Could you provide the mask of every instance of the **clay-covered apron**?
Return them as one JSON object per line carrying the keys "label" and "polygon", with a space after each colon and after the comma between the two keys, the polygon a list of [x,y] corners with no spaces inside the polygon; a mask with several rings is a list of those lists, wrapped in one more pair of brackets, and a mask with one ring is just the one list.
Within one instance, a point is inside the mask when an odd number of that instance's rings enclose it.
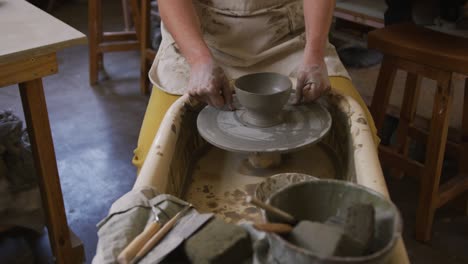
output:
{"label": "clay-covered apron", "polygon": [[[255,72],[276,72],[291,76],[301,61],[305,44],[303,5],[302,0],[193,0],[202,28],[203,36],[215,59],[224,69],[229,79],[234,79],[245,74]],[[161,89],[171,94],[181,95],[185,92],[189,78],[190,68],[170,34],[162,24],[162,42],[149,74],[152,83]],[[327,44],[325,61],[330,76],[341,76],[350,78],[338,57],[335,48],[329,43]]]}

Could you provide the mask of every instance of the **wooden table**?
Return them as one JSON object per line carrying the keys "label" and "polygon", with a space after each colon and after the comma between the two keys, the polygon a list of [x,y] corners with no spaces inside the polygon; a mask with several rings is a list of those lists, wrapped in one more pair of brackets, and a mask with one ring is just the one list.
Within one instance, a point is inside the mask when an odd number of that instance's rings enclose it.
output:
{"label": "wooden table", "polygon": [[384,0],[337,0],[334,12],[334,16],[338,18],[342,19],[356,23],[366,25],[375,28],[384,28],[384,13],[387,8],[386,4]]}
{"label": "wooden table", "polygon": [[42,77],[57,73],[58,67],[56,52],[61,49],[74,45],[87,43],[85,35],[60,21],[23,0],[0,0],[0,88],[15,84],[19,85],[22,102],[35,162],[45,212],[51,247],[57,263],[84,262],[84,251],[81,242],[69,229],[66,217],[58,172],[42,82]]}

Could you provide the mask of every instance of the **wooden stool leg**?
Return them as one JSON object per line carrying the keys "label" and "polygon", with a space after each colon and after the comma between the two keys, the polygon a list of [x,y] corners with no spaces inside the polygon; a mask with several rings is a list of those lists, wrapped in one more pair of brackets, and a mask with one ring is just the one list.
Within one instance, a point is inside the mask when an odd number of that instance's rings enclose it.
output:
{"label": "wooden stool leg", "polygon": [[[468,77],[465,81],[464,97],[463,106],[462,130],[461,141],[462,151],[461,156],[459,160],[459,165],[458,167],[459,171],[459,175],[462,175],[464,177],[468,177]],[[468,215],[468,192],[463,196],[465,199],[465,214]],[[468,3],[466,5],[468,8]]]}
{"label": "wooden stool leg", "polygon": [[95,2],[99,0],[89,0],[88,7],[88,29],[89,33],[88,37],[89,43],[89,75],[90,81],[89,79],[91,85],[97,82],[98,63],[97,54],[97,44],[96,35],[97,31],[96,18],[97,7]]}
{"label": "wooden stool leg", "polygon": [[[413,124],[417,107],[417,102],[419,94],[421,78],[416,74],[408,72],[405,87],[404,95],[397,132],[397,142],[394,148],[397,152],[405,156],[406,157],[408,153],[409,140],[408,133],[409,129]],[[402,178],[404,174],[403,172],[392,171],[392,175],[398,178]]]}
{"label": "wooden stool leg", "polygon": [[462,129],[461,142],[463,151],[459,162],[459,173],[464,175],[468,178],[468,77],[465,81],[465,82],[463,109]]}
{"label": "wooden stool leg", "polygon": [[147,50],[150,46],[150,40],[149,36],[150,32],[149,26],[150,20],[150,0],[141,0],[141,19],[140,24],[141,28],[140,33],[140,90],[142,95],[147,95],[149,92],[149,78],[148,80],[149,65],[147,57]]}
{"label": "wooden stool leg", "polygon": [[393,62],[394,58],[388,55],[384,55],[379,74],[371,105],[370,111],[374,119],[377,131],[381,131],[384,121],[387,107],[390,97],[392,89],[393,83],[394,78],[396,73],[396,69]]}
{"label": "wooden stool leg", "polygon": [[140,20],[141,11],[140,10],[139,0],[130,0],[131,11],[132,19],[137,37],[137,39],[140,39],[140,34],[141,29]]}
{"label": "wooden stool leg", "polygon": [[100,73],[99,72],[104,70],[103,58],[104,54],[101,52],[100,52],[96,55],[97,59],[98,71],[96,72]]}
{"label": "wooden stool leg", "polygon": [[102,39],[102,24],[101,9],[102,5],[101,0],[90,0],[88,4],[88,17],[89,39],[89,77],[91,85],[97,83],[98,79],[99,71],[102,67],[102,55],[99,49],[99,45]]}
{"label": "wooden stool leg", "polygon": [[128,0],[122,0],[122,6],[124,21],[124,30],[126,31],[130,31],[133,25],[132,23],[133,23],[131,18],[132,16],[128,7],[129,5],[129,4]]}
{"label": "wooden stool leg", "polygon": [[98,70],[97,74],[99,74],[99,71],[104,69],[103,58],[104,55],[100,48],[101,44],[103,41],[103,35],[104,35],[103,31],[103,27],[102,6],[102,1],[104,0],[95,0],[96,2],[97,7],[96,16],[96,38],[97,48],[96,52],[98,60]]}
{"label": "wooden stool leg", "polygon": [[445,72],[438,81],[437,90],[435,96],[429,136],[426,151],[426,156],[424,170],[421,180],[421,185],[416,220],[416,239],[425,242],[429,241],[431,237],[431,230],[434,214],[438,206],[439,198],[438,193],[446,142],[449,122],[449,114],[452,101],[452,94],[451,72]]}

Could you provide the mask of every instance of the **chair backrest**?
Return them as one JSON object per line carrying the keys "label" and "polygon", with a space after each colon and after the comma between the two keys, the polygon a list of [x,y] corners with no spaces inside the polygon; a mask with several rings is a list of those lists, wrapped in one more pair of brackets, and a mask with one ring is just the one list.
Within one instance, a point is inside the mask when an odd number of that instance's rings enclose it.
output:
{"label": "chair backrest", "polygon": [[430,66],[444,70],[468,75],[468,39],[450,35],[432,30],[412,24],[400,24],[373,31],[368,34],[368,47],[379,50],[386,54],[406,59],[416,63]]}

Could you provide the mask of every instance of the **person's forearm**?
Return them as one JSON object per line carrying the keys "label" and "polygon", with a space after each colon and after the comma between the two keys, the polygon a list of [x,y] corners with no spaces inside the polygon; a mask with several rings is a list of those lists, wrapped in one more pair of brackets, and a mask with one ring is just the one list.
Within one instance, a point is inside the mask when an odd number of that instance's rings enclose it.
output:
{"label": "person's forearm", "polygon": [[160,14],[165,26],[171,34],[179,47],[182,53],[189,63],[191,65],[204,62],[212,59],[211,54],[206,44],[203,39],[199,20],[192,2],[192,0],[160,0],[158,3]]}
{"label": "person's forearm", "polygon": [[323,59],[331,23],[336,0],[303,0],[305,25],[306,40],[306,44],[304,58],[304,62],[310,64],[320,64]]}

